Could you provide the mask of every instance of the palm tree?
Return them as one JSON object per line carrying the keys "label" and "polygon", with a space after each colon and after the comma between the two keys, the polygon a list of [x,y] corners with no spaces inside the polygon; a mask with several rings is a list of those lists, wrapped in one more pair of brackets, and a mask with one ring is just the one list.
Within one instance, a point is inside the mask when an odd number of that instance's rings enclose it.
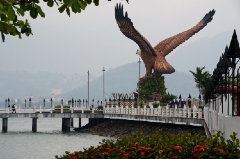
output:
{"label": "palm tree", "polygon": [[203,95],[205,93],[205,89],[208,83],[211,79],[211,74],[207,71],[202,71],[206,68],[205,66],[201,68],[200,67],[196,67],[196,72],[194,72],[190,70],[189,72],[192,73],[193,77],[194,76],[195,83],[196,81],[196,86],[199,90],[199,93]]}

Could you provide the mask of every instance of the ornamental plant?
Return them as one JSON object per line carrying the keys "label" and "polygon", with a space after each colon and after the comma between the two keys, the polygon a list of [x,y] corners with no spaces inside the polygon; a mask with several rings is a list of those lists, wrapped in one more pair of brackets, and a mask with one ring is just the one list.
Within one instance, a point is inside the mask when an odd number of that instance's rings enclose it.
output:
{"label": "ornamental plant", "polygon": [[137,159],[141,158],[150,159],[207,159],[211,158],[220,159],[240,159],[239,141],[236,137],[237,133],[233,133],[230,137],[230,139],[226,140],[223,138],[223,134],[219,132],[211,138],[207,138],[196,134],[185,133],[179,134],[167,134],[160,131],[158,131],[148,137],[144,137],[144,133],[130,137],[124,137],[121,139],[115,140],[103,140],[99,146],[87,148],[82,151],[72,152],[74,153],[67,152],[61,156],[55,156],[56,159],[121,159]]}

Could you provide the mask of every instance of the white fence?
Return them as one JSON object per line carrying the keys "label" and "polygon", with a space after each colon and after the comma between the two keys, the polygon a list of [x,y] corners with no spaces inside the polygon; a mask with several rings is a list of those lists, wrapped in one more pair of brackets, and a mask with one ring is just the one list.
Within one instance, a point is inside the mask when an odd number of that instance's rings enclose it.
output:
{"label": "white fence", "polygon": [[[223,133],[224,133],[223,136],[224,138],[229,139],[231,134],[234,132],[238,133],[237,137],[240,138],[240,127],[239,125],[240,121],[240,117],[238,116],[232,116],[236,114],[236,113],[234,110],[232,115],[232,100],[230,96],[228,100],[228,95],[223,101],[223,107],[222,109],[221,97],[217,98],[216,101],[211,101],[205,105],[204,110],[204,118],[210,134],[213,135],[220,131]],[[233,106],[236,107],[236,106],[237,105]]]}
{"label": "white fence", "polygon": [[103,113],[106,114],[121,114],[138,115],[155,116],[170,117],[189,118],[194,118],[203,119],[203,113],[202,109],[192,108],[170,108],[166,107],[150,108],[131,108],[125,107],[127,108],[115,106],[117,107],[110,106],[112,107],[108,107],[104,108]]}
{"label": "white fence", "polygon": [[[18,107],[17,105],[17,109],[16,107],[14,112],[13,109],[10,107],[9,109],[8,107],[4,109],[0,109],[0,113],[9,113],[7,114],[12,113],[45,113],[43,112],[49,113],[53,113],[54,110],[60,110],[60,113],[63,113],[64,111],[65,110],[70,110],[72,114],[74,111],[75,110],[80,110],[82,114],[86,110],[90,110],[89,108],[83,107],[74,107],[70,106],[70,109],[65,109],[64,109],[62,105],[60,109],[55,109],[54,107],[52,108],[45,108],[41,106],[39,107],[34,106],[34,107],[27,108],[25,107],[21,108],[20,104]],[[92,109],[92,114],[94,111],[94,109]]]}

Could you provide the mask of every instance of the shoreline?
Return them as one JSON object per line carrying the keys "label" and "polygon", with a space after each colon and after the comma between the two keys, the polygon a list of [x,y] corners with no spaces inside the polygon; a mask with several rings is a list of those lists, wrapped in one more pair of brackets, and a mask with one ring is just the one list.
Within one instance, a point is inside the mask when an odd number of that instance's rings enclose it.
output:
{"label": "shoreline", "polygon": [[188,132],[192,134],[197,134],[206,136],[204,127],[203,126],[183,125],[179,124],[163,123],[158,122],[138,121],[129,120],[117,119],[111,119],[106,118],[102,119],[89,119],[89,123],[81,128],[77,128],[73,129],[77,132],[80,132],[89,133],[93,135],[97,135],[107,137],[111,137],[119,139],[125,136],[132,136],[136,134],[143,133],[147,137],[154,133],[156,131],[161,129],[163,133],[177,134],[179,133]]}

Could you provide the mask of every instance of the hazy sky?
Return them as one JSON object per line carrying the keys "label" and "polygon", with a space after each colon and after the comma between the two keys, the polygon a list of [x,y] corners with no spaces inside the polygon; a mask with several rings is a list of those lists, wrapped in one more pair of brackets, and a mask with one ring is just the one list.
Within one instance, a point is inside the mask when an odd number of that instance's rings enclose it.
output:
{"label": "hazy sky", "polygon": [[[0,69],[7,70],[25,70],[30,72],[49,71],[62,73],[69,75],[74,73],[87,74],[88,69],[92,75],[101,75],[103,65],[106,70],[128,63],[137,61],[138,57],[135,53],[138,48],[137,44],[123,35],[118,28],[114,15],[114,8],[117,2],[124,3],[124,11],[128,11],[128,14],[137,30],[150,41],[153,47],[159,42],[164,39],[189,29],[195,25],[212,9],[216,10],[213,20],[202,30],[187,41],[183,45],[189,44],[200,38],[213,36],[222,32],[235,30],[240,31],[240,0],[150,0],[130,0],[129,5],[125,1],[115,0],[112,2],[105,0],[101,0],[98,8],[93,5],[86,8],[86,10],[79,14],[72,14],[69,19],[66,13],[60,14],[56,7],[50,8],[46,7],[46,3],[41,4],[46,14],[46,18],[39,17],[35,20],[31,19],[27,16],[24,18],[28,18],[32,27],[34,36],[20,38],[8,36],[3,44],[1,41],[1,56]],[[174,52],[169,56],[174,56]]]}

